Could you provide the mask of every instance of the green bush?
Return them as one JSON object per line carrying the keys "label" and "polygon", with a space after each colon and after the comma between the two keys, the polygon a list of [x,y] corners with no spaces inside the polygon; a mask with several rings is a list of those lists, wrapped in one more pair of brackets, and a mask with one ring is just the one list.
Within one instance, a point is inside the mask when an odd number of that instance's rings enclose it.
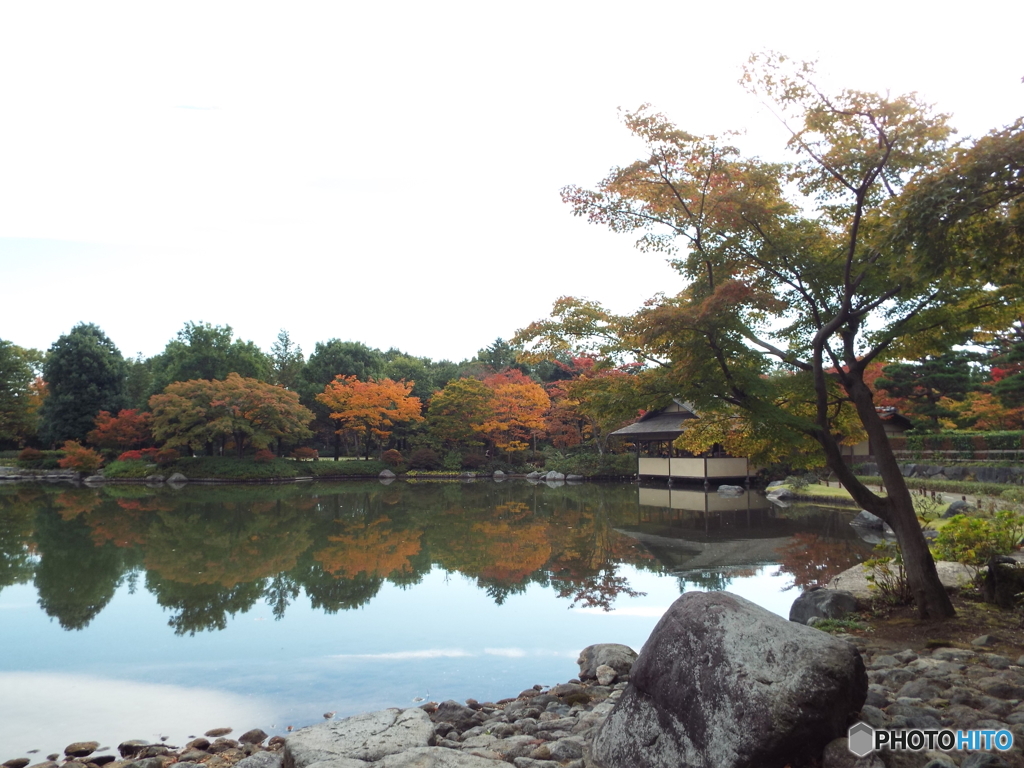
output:
{"label": "green bush", "polygon": [[1000,493],[1000,498],[1016,503],[1024,503],[1024,488],[1011,488],[1004,490]]}
{"label": "green bush", "polygon": [[317,462],[308,463],[301,466],[301,474],[319,477],[377,477],[383,470],[388,468],[383,462],[376,460],[363,460],[341,461],[322,460]]}
{"label": "green bush", "polygon": [[115,460],[106,465],[103,472],[104,477],[114,479],[137,478],[143,478],[153,473],[157,470],[155,465],[141,460]]}
{"label": "green bush", "polygon": [[42,451],[32,448],[27,448],[19,453],[17,466],[26,469],[39,470],[60,469],[59,461],[64,457],[64,451]]}
{"label": "green bush", "polygon": [[556,453],[548,454],[544,466],[546,470],[559,472],[566,475],[575,474],[587,477],[626,477],[635,475],[637,470],[635,457],[631,454],[611,454],[581,453],[566,455]]}
{"label": "green bush", "polygon": [[275,458],[270,462],[258,464],[249,459],[223,456],[198,456],[181,458],[163,467],[162,471],[169,473],[179,472],[189,479],[259,480],[279,478],[290,478],[309,473],[308,469],[316,464],[299,464],[293,461]]}
{"label": "green bush", "polygon": [[943,526],[933,544],[933,551],[939,559],[957,561],[971,568],[977,577],[978,571],[1000,556],[1014,552],[1024,533],[1024,516],[1010,511],[999,511],[991,519],[956,515]]}

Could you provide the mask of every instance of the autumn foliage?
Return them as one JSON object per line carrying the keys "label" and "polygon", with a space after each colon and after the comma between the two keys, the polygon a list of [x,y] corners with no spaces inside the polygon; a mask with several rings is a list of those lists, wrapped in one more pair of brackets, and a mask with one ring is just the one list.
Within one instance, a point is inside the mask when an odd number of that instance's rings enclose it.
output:
{"label": "autumn foliage", "polygon": [[109,411],[100,411],[95,420],[95,428],[86,435],[88,442],[100,448],[124,451],[140,447],[151,439],[149,426],[150,414],[133,409],[121,410],[115,417]]}
{"label": "autumn foliage", "polygon": [[66,441],[62,447],[66,457],[59,460],[59,465],[63,468],[67,468],[84,473],[93,473],[103,464],[102,456],[97,452],[80,444],[76,441]]}
{"label": "autumn foliage", "polygon": [[338,432],[351,431],[359,433],[364,439],[368,455],[371,440],[386,441],[396,425],[424,421],[421,412],[421,400],[411,395],[413,383],[397,382],[389,379],[361,381],[354,376],[339,375],[315,398],[330,409],[330,416],[338,426]]}

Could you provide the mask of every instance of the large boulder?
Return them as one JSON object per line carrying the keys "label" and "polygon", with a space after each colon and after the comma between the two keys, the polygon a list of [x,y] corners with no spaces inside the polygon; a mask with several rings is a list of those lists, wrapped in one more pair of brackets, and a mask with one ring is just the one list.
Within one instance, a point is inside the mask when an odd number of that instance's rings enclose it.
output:
{"label": "large boulder", "polygon": [[807,624],[810,618],[817,617],[832,619],[837,619],[857,610],[857,599],[852,593],[840,590],[824,589],[813,589],[804,592],[795,600],[790,610],[789,619],[800,624]]}
{"label": "large boulder", "polygon": [[347,768],[346,762],[362,761],[368,763],[418,747],[427,747],[433,732],[433,723],[422,709],[396,709],[392,708],[311,726],[298,731],[286,739],[283,760],[283,768],[301,768],[323,761],[336,762],[335,768]]}
{"label": "large boulder", "polygon": [[950,518],[959,514],[968,514],[971,508],[967,502],[961,499],[953,501],[942,514],[941,518]]}
{"label": "large boulder", "polygon": [[580,680],[595,680],[598,675],[597,669],[601,666],[609,666],[619,675],[628,675],[637,657],[637,653],[630,647],[622,644],[606,643],[588,646],[582,650],[577,661],[580,671],[579,676]]}
{"label": "large boulder", "polygon": [[854,646],[822,632],[785,620],[738,596],[723,592],[690,592],[679,598],[662,617],[632,668],[630,683],[594,739],[592,761],[598,768],[700,768],[781,767],[791,762],[818,760],[828,742],[844,735],[866,700],[867,678],[863,662]]}

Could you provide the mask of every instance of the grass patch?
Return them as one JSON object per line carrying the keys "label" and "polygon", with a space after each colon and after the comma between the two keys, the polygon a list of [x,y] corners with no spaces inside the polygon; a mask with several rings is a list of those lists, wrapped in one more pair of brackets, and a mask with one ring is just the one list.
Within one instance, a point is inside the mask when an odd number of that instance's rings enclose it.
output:
{"label": "grass patch", "polygon": [[349,460],[335,461],[322,459],[315,462],[295,462],[291,464],[301,470],[300,474],[323,478],[338,477],[376,477],[385,469],[389,469],[388,465],[378,460]]}
{"label": "grass patch", "polygon": [[144,478],[159,471],[155,464],[137,460],[116,461],[116,460],[109,463],[103,468],[102,473],[104,477],[114,479],[139,478]]}
{"label": "grass patch", "polygon": [[814,628],[831,634],[838,633],[847,633],[853,631],[870,631],[868,625],[860,621],[846,618],[834,619],[826,619],[814,624]]}
{"label": "grass patch", "polygon": [[290,478],[312,474],[304,471],[307,465],[296,462],[276,458],[266,463],[256,463],[250,458],[197,456],[181,458],[169,465],[162,467],[157,471],[166,476],[178,472],[190,479],[259,480],[269,480],[279,478]]}

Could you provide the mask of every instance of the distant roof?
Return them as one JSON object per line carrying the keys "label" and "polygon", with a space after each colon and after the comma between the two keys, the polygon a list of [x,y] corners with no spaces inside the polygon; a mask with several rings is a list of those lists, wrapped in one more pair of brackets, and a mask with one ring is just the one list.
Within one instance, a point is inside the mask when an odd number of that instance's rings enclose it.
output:
{"label": "distant roof", "polygon": [[904,429],[912,429],[912,423],[909,418],[899,413],[897,408],[889,406],[887,407],[876,407],[876,411],[881,419],[900,426]]}
{"label": "distant roof", "polygon": [[672,440],[681,435],[684,430],[682,425],[683,421],[696,418],[691,405],[678,401],[673,401],[684,410],[666,412],[664,409],[647,413],[636,422],[611,433],[610,437],[629,439]]}

